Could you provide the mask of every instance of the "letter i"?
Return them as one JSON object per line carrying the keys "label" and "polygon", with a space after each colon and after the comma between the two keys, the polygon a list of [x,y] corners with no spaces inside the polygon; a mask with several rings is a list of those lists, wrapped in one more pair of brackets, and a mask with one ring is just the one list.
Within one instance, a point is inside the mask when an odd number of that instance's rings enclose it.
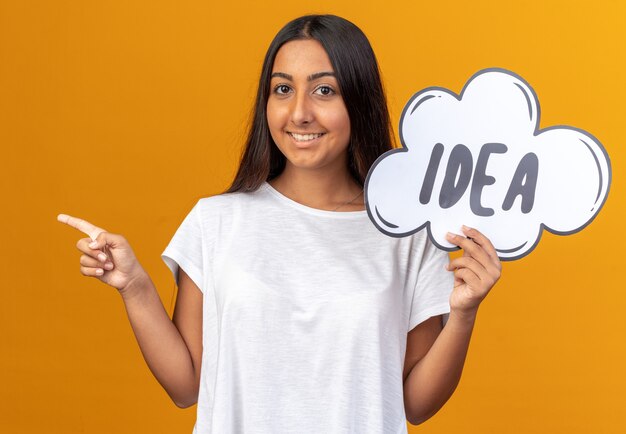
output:
{"label": "letter i", "polygon": [[420,203],[425,205],[430,201],[435,179],[443,153],[444,147],[441,143],[437,143],[433,148],[427,169],[419,196]]}

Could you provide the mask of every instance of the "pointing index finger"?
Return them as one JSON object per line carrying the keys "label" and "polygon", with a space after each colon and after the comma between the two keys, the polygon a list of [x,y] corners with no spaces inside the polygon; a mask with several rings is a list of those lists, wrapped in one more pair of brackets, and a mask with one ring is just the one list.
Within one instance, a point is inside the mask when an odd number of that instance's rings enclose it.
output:
{"label": "pointing index finger", "polygon": [[64,214],[60,214],[57,216],[57,220],[70,226],[77,229],[86,234],[93,240],[95,240],[99,234],[107,231],[90,223],[85,220]]}

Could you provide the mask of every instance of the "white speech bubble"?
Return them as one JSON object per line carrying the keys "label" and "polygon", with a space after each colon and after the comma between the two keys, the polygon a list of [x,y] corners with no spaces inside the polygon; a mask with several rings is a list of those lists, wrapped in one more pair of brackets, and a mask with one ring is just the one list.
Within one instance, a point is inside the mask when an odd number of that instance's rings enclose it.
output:
{"label": "white speech bubble", "polygon": [[403,237],[425,228],[434,244],[447,251],[459,249],[444,238],[447,232],[463,233],[459,230],[463,224],[478,229],[491,240],[502,260],[518,259],[528,254],[538,243],[544,229],[559,236],[579,232],[595,218],[607,198],[611,180],[610,160],[602,144],[590,134],[580,129],[568,126],[555,126],[539,129],[540,112],[538,100],[532,88],[517,74],[504,69],[490,68],[477,72],[466,84],[459,96],[444,88],[432,87],[416,93],[405,106],[400,121],[400,136],[403,147],[389,151],[379,157],[369,171],[365,185],[365,199],[369,217],[380,231],[394,237]]}

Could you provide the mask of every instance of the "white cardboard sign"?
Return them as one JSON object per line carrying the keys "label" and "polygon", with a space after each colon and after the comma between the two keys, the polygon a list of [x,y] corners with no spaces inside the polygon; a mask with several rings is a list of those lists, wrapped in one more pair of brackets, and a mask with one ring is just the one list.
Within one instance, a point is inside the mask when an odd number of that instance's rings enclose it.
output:
{"label": "white cardboard sign", "polygon": [[369,217],[380,231],[392,237],[404,237],[425,228],[434,244],[444,250],[450,251],[459,249],[445,240],[446,232],[461,233],[462,224],[478,229],[491,240],[502,260],[518,259],[528,254],[538,243],[544,229],[559,236],[579,232],[595,218],[607,198],[611,180],[610,160],[602,144],[589,133],[571,126],[553,126],[539,130],[540,112],[537,96],[528,83],[515,73],[503,69],[491,68],[477,72],[465,85],[460,95],[439,87],[427,88],[415,94],[404,107],[400,122],[401,148],[389,151],[379,157],[370,170],[365,182],[365,199]]}

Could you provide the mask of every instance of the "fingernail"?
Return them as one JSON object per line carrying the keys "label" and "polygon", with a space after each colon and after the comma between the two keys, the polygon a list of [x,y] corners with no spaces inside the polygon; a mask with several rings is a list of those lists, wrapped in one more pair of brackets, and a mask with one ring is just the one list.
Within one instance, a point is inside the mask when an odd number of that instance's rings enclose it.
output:
{"label": "fingernail", "polygon": [[470,230],[471,228],[465,225],[462,225],[462,228],[465,230]]}
{"label": "fingernail", "polygon": [[102,269],[97,269],[96,271],[96,275],[102,275],[104,272],[104,270]]}
{"label": "fingernail", "polygon": [[457,235],[453,233],[449,232],[448,231],[447,236],[450,239],[454,239]]}
{"label": "fingernail", "polygon": [[107,258],[105,254],[101,253],[99,254],[98,255],[98,259],[103,262],[106,261]]}
{"label": "fingernail", "polygon": [[106,264],[105,262],[104,268],[108,270],[111,270],[113,268],[113,264],[111,262],[107,262]]}
{"label": "fingernail", "polygon": [[97,245],[97,241],[92,241],[89,245],[90,248],[95,248]]}

